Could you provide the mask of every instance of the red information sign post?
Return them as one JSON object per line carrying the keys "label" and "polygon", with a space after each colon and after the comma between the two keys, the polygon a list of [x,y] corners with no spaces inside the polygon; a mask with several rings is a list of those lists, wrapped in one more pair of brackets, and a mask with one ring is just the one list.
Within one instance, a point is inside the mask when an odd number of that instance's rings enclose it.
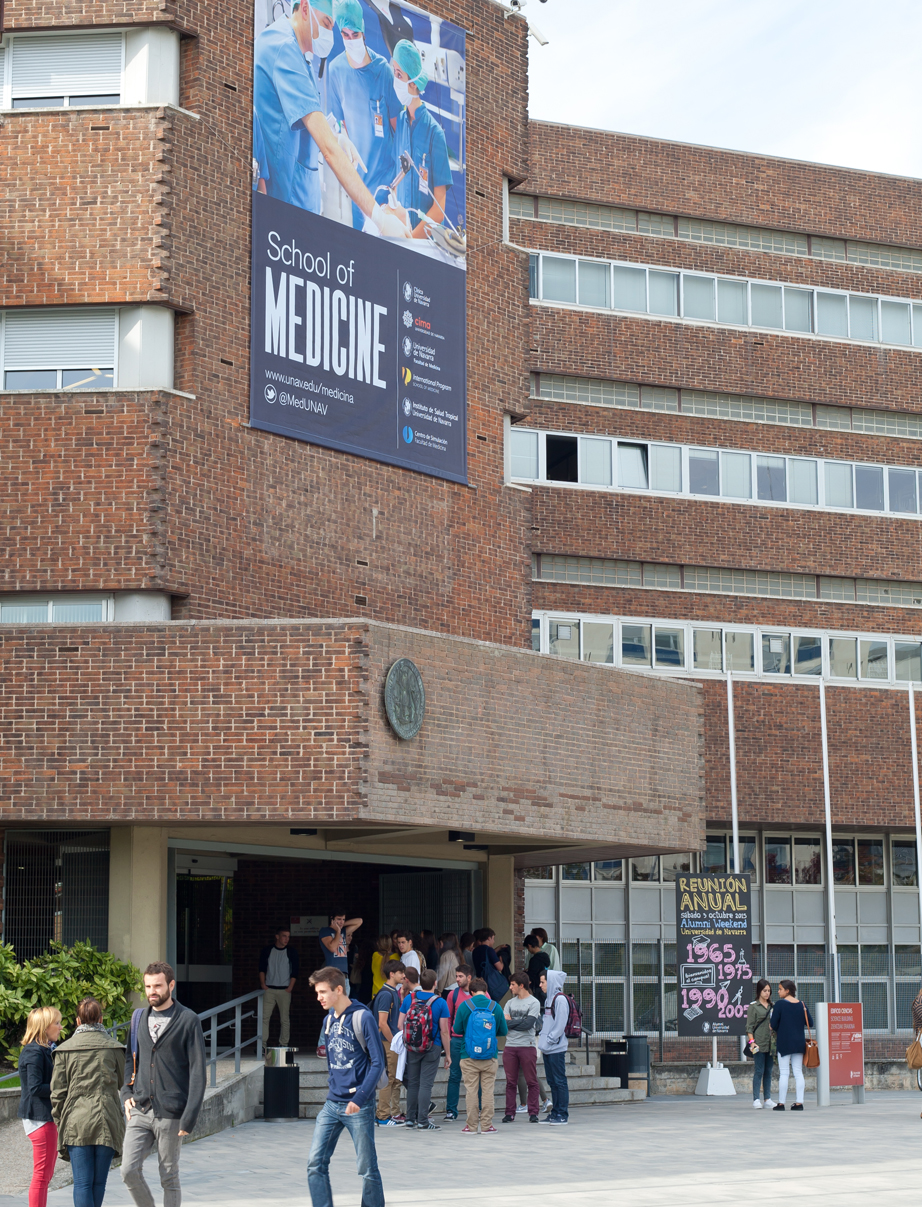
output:
{"label": "red information sign post", "polygon": [[862,1008],[860,1003],[819,1003],[817,1007],[817,1035],[820,1053],[820,1066],[817,1072],[818,1105],[829,1105],[829,1089],[851,1087],[855,1090],[855,1101],[864,1101],[864,1062]]}

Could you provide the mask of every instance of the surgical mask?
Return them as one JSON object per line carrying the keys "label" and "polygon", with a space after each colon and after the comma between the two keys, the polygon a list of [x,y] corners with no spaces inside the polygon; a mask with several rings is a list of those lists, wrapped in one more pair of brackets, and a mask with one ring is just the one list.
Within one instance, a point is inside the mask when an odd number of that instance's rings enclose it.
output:
{"label": "surgical mask", "polygon": [[411,100],[411,96],[409,82],[400,80],[395,78],[394,83],[394,89],[398,99],[403,106],[408,106]]}
{"label": "surgical mask", "polygon": [[356,64],[360,64],[365,57],[366,51],[364,38],[347,39],[343,39],[345,49],[348,56],[351,61]]}
{"label": "surgical mask", "polygon": [[329,54],[333,47],[334,41],[334,34],[332,29],[327,29],[318,23],[318,32],[312,36],[312,52],[317,58],[325,59]]}

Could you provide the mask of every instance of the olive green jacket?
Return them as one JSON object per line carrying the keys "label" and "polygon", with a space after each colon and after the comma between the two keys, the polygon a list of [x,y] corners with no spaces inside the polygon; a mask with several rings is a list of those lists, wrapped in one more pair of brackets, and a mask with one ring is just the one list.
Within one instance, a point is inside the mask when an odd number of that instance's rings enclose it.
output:
{"label": "olive green jacket", "polygon": [[121,1155],[126,1123],[118,1092],[124,1076],[125,1056],[124,1045],[102,1031],[79,1032],[56,1048],[51,1084],[51,1105],[53,1118],[58,1128],[59,1155],[69,1161],[68,1146],[106,1145]]}
{"label": "olive green jacket", "polygon": [[752,1035],[762,1052],[771,1052],[773,1048],[774,1036],[770,1029],[769,1022],[772,1006],[766,1007],[754,1000],[750,1005],[747,1012],[746,1029],[747,1035]]}

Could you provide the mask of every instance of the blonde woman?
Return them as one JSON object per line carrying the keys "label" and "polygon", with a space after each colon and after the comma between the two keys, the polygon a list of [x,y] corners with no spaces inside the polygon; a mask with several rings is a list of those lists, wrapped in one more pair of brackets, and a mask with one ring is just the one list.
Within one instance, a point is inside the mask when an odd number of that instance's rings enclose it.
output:
{"label": "blonde woman", "polygon": [[21,1094],[18,1115],[33,1146],[33,1175],[29,1191],[29,1207],[46,1207],[49,1187],[56,1163],[58,1135],[51,1111],[51,1085],[54,1048],[62,1030],[61,1012],[52,1007],[35,1007],[28,1015],[18,1067],[21,1087]]}
{"label": "blonde woman", "polygon": [[393,951],[393,943],[389,935],[379,935],[375,942],[375,949],[371,958],[371,963],[373,979],[372,992],[374,998],[387,981],[386,975],[383,971],[383,966],[391,956]]}

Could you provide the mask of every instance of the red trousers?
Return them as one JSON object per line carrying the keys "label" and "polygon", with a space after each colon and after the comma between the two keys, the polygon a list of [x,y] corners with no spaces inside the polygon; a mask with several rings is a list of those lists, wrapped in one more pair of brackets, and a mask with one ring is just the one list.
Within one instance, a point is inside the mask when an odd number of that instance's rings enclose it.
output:
{"label": "red trousers", "polygon": [[54,1122],[49,1122],[29,1135],[33,1148],[33,1175],[29,1190],[29,1207],[46,1207],[49,1185],[54,1172],[57,1155],[58,1132]]}
{"label": "red trousers", "polygon": [[507,1044],[503,1051],[503,1063],[506,1079],[505,1104],[505,1114],[515,1115],[517,1107],[517,1086],[519,1071],[523,1074],[527,1085],[528,1113],[532,1115],[538,1115],[540,1098],[537,1074],[537,1052],[535,1046],[511,1047]]}

